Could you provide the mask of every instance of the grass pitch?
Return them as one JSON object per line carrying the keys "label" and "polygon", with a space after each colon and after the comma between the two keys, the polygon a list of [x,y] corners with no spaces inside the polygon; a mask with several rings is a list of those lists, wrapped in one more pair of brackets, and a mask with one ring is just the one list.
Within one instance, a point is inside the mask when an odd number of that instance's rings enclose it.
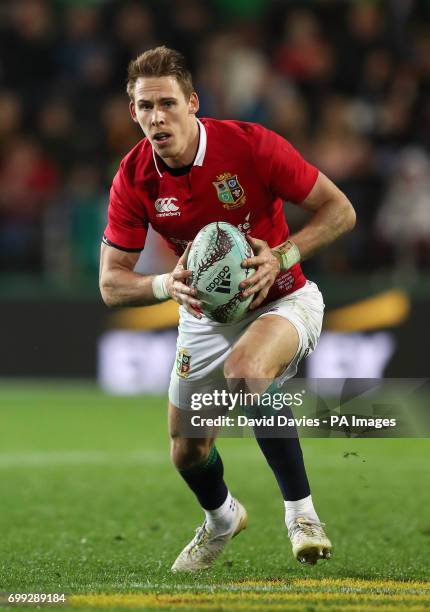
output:
{"label": "grass pitch", "polygon": [[386,440],[304,439],[303,447],[316,506],[334,546],[334,558],[315,567],[301,566],[293,559],[283,520],[283,505],[273,477],[253,439],[221,439],[217,445],[224,460],[227,484],[249,511],[249,528],[229,545],[212,570],[194,575],[172,575],[169,567],[202,520],[202,514],[193,497],[169,463],[165,398],[116,398],[106,396],[90,384],[1,383],[0,388],[1,447],[0,456],[0,600],[7,606],[3,593],[67,593],[68,605],[81,610],[90,608],[152,610],[284,610],[313,611],[376,610],[380,612],[400,609],[416,612],[430,608],[430,445],[428,440]]}

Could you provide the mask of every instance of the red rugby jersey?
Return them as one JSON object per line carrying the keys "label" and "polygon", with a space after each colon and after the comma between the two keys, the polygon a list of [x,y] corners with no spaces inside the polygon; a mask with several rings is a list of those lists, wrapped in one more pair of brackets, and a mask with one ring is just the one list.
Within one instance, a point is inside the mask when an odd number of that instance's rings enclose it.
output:
{"label": "red rugby jersey", "polygon": [[[141,251],[144,247],[149,223],[166,241],[168,246],[180,255],[202,227],[213,221],[226,221],[236,226],[243,232],[264,240],[273,248],[288,239],[289,231],[283,210],[283,200],[299,203],[307,197],[318,177],[318,170],[310,164],[284,139],[275,133],[257,124],[228,120],[206,119],[199,120],[200,139],[197,154],[189,171],[181,175],[172,175],[154,152],[149,141],[145,138],[138,143],[122,161],[112,184],[108,214],[108,222],[103,239],[109,245],[128,251]],[[268,296],[268,302],[296,290],[306,283],[299,263],[287,271],[279,274]]]}

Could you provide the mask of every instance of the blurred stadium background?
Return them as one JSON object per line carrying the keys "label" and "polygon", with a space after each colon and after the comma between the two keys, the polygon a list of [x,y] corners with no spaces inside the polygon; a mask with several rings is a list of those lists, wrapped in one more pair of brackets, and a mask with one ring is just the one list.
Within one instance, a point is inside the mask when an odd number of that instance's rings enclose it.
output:
{"label": "blurred stadium background", "polygon": [[[318,352],[308,365],[308,374],[318,376],[427,376],[428,367],[423,357],[430,292],[430,2],[423,0],[352,1],[224,0],[123,0],[3,0],[0,4],[0,287],[2,334],[0,377],[97,377],[112,392],[164,391],[173,356],[175,307],[112,314],[101,304],[97,284],[99,244],[105,224],[110,182],[123,155],[142,137],[129,117],[125,83],[127,62],[147,48],[162,43],[181,49],[190,62],[201,101],[201,115],[261,122],[283,135],[345,191],[358,211],[356,231],[304,265],[305,272],[321,286],[327,302],[326,330]],[[153,234],[137,269],[157,273],[171,269],[174,259]],[[293,206],[285,204],[292,229],[303,222],[302,214]]]}

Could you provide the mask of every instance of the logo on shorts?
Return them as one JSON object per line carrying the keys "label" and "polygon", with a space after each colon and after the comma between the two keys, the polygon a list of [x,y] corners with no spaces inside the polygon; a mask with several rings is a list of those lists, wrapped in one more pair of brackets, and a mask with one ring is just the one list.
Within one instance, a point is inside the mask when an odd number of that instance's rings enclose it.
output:
{"label": "logo on shorts", "polygon": [[178,206],[174,203],[178,201],[178,199],[174,197],[165,197],[163,198],[158,198],[155,202],[155,209],[158,211],[156,217],[180,216],[181,213]]}
{"label": "logo on shorts", "polygon": [[217,181],[213,182],[213,184],[216,190],[218,198],[222,203],[224,208],[230,210],[238,208],[242,206],[246,203],[246,196],[243,188],[240,183],[237,175],[233,175],[227,172],[217,176]]}
{"label": "logo on shorts", "polygon": [[176,371],[177,375],[183,378],[187,378],[189,374],[190,370],[191,357],[189,352],[186,349],[179,347],[177,352],[176,361]]}

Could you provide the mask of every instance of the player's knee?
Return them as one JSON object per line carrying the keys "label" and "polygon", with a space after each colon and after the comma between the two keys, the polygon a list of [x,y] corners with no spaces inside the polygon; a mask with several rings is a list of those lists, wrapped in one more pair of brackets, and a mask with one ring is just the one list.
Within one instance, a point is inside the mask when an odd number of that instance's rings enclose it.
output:
{"label": "player's knee", "polygon": [[239,379],[254,380],[271,378],[272,374],[262,360],[257,357],[259,356],[252,356],[242,351],[233,351],[226,360],[224,366],[224,375],[227,380],[232,379]]}
{"label": "player's knee", "polygon": [[204,441],[190,440],[182,438],[172,438],[171,443],[171,459],[173,463],[178,470],[185,470],[196,466],[205,461],[209,454],[210,450],[210,445]]}

